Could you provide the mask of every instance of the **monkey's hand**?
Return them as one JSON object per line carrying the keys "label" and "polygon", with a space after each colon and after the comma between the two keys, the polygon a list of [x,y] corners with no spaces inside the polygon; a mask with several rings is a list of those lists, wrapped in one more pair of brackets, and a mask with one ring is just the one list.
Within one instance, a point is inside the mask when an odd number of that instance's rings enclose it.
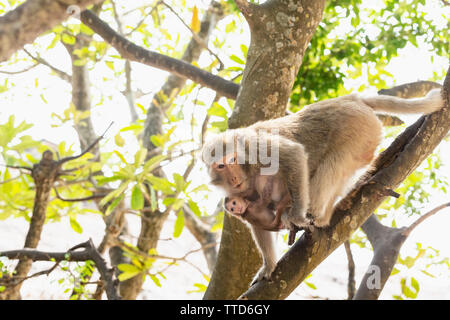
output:
{"label": "monkey's hand", "polygon": [[300,228],[306,226],[310,224],[310,220],[306,216],[306,208],[302,208],[299,206],[294,204],[290,210],[288,212],[288,216],[287,218],[291,223]]}
{"label": "monkey's hand", "polygon": [[259,270],[257,274],[251,283],[251,286],[264,279],[269,280],[271,280],[271,276],[276,267],[276,263],[272,263],[268,264],[269,263],[264,263],[263,267]]}

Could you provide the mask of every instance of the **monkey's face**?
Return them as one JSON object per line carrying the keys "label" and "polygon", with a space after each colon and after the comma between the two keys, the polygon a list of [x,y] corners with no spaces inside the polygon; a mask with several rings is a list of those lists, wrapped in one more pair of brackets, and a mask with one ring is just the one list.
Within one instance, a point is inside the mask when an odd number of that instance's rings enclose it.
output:
{"label": "monkey's face", "polygon": [[224,188],[229,194],[241,194],[246,192],[249,188],[247,176],[241,165],[237,161],[237,157],[236,153],[232,153],[227,155],[220,160],[212,163],[210,167],[210,175],[212,179],[211,184]]}
{"label": "monkey's face", "polygon": [[247,208],[247,203],[241,198],[230,198],[226,197],[225,200],[225,209],[230,213],[234,215],[243,215],[245,212]]}

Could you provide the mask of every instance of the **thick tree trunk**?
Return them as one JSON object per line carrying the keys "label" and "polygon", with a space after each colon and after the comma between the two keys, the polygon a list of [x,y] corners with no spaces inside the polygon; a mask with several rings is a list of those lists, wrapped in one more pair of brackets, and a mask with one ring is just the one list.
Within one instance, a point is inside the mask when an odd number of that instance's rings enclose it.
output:
{"label": "thick tree trunk", "polygon": [[25,44],[33,42],[39,36],[52,28],[69,17],[70,13],[69,7],[73,6],[74,12],[80,12],[90,5],[104,1],[105,0],[62,0],[58,1],[52,0],[28,0],[14,10],[0,17],[0,62],[7,60],[16,51],[22,48]]}
{"label": "thick tree trunk", "polygon": [[[32,172],[32,176],[35,182],[36,192],[34,200],[34,204],[28,232],[25,241],[24,248],[36,248],[40,240],[46,217],[47,207],[49,202],[50,194],[58,174],[58,163],[51,158],[50,157],[51,153],[45,152],[40,162],[33,167]],[[32,266],[32,260],[27,258],[23,258],[19,260],[11,280],[11,285],[7,285],[5,290],[0,295],[0,300],[15,300],[20,299],[20,290],[23,282],[23,278],[26,277]]]}
{"label": "thick tree trunk", "polygon": [[[296,1],[280,0],[270,0],[261,5],[250,4],[245,1],[235,1],[247,19],[250,27],[251,39],[243,79],[233,113],[229,120],[229,128],[244,127],[261,120],[279,117],[284,115],[292,87],[306,49],[322,17],[325,0]],[[243,223],[225,214],[224,226],[217,263],[204,299],[236,299],[245,291],[262,262],[251,235],[248,229]]]}

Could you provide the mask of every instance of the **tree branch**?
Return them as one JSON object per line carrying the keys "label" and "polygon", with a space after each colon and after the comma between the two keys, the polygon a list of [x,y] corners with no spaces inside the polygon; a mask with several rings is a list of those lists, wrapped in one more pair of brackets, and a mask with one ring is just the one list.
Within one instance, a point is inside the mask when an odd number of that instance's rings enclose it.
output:
{"label": "tree branch", "polygon": [[[101,276],[101,279],[106,282],[106,292],[109,300],[120,300],[121,298],[117,292],[118,280],[114,279],[114,271],[108,268],[106,262],[96,249],[91,239],[85,242],[75,246],[66,252],[45,252],[27,248],[16,250],[0,252],[0,256],[4,256],[10,259],[28,259],[34,261],[49,261],[53,260],[57,262],[64,261],[82,261],[93,260]],[[74,251],[78,249],[84,249],[81,251]]]}
{"label": "tree branch", "polygon": [[282,299],[288,296],[305,278],[308,274],[351,235],[372,213],[383,201],[385,197],[382,193],[383,187],[394,189],[411,173],[420,165],[446,135],[450,128],[450,67],[442,91],[445,104],[443,109],[430,115],[422,116],[417,122],[406,129],[377,159],[374,165],[375,169],[370,172],[373,180],[379,182],[374,184],[363,184],[347,196],[344,200],[351,203],[350,208],[346,210],[336,209],[330,226],[322,229],[317,229],[307,238],[304,234],[280,260],[273,274],[273,281],[259,281],[240,297],[246,299]]}
{"label": "tree branch", "polygon": [[405,241],[414,229],[422,222],[442,209],[450,206],[450,202],[437,207],[423,215],[407,228],[392,228],[382,225],[375,215],[371,215],[367,221],[361,226],[372,245],[374,252],[373,258],[368,268],[354,297],[355,300],[374,300],[378,298],[391,274],[394,267],[397,261],[400,250]]}
{"label": "tree branch", "polygon": [[120,35],[99,18],[92,11],[86,10],[81,13],[81,21],[97,33],[107,42],[115,48],[121,55],[125,59],[141,63],[164,70],[181,77],[189,79],[204,86],[212,89],[218,92],[222,95],[228,98],[235,99],[239,89],[239,85],[203,70],[181,60],[176,59],[148,50],[136,45]]}
{"label": "tree branch", "polygon": [[347,287],[348,295],[348,300],[352,300],[354,296],[356,291],[355,280],[355,263],[353,257],[349,240],[348,240],[344,242],[345,249],[348,261],[348,283]]}
{"label": "tree branch", "polygon": [[71,76],[65,72],[55,67],[48,62],[44,59],[38,56],[35,56],[30,53],[27,49],[23,48],[23,51],[31,58],[39,64],[45,65],[46,66],[56,73],[60,78],[70,83],[71,81]]}
{"label": "tree branch", "polygon": [[0,49],[0,62],[8,60],[14,52],[22,48],[25,44],[33,42],[39,36],[52,28],[69,17],[68,9],[71,5],[75,5],[80,11],[84,9],[89,5],[103,1],[104,0],[69,0],[59,1],[37,0],[28,0],[13,10],[0,17]]}

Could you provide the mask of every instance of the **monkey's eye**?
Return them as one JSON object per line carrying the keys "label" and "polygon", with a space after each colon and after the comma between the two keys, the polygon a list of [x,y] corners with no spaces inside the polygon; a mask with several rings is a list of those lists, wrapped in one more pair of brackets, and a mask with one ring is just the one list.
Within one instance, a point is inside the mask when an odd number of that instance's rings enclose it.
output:
{"label": "monkey's eye", "polygon": [[233,201],[232,204],[235,205],[236,205],[236,201]]}
{"label": "monkey's eye", "polygon": [[234,208],[231,208],[231,212],[234,212]]}
{"label": "monkey's eye", "polygon": [[224,164],[220,164],[216,167],[219,169],[224,169],[225,165]]}

